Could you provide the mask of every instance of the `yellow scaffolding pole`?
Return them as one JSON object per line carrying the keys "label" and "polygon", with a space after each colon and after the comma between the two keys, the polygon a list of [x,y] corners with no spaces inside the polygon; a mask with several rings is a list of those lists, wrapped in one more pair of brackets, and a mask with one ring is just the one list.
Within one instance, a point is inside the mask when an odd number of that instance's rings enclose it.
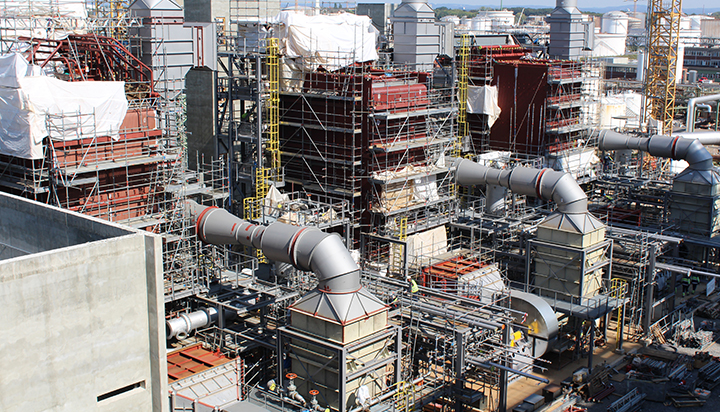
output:
{"label": "yellow scaffolding pole", "polygon": [[[611,284],[610,297],[618,299],[624,299],[627,289],[627,282],[623,279],[615,278],[611,280]],[[618,336],[619,337],[623,327],[621,320],[625,305],[619,305],[617,311],[617,323],[616,340]],[[616,342],[616,350],[619,346],[619,339]]]}

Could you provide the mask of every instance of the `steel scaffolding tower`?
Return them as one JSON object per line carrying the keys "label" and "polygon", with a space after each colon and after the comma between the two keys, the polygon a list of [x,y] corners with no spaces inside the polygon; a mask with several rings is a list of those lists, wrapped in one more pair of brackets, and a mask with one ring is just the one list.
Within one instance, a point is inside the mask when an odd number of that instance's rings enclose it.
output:
{"label": "steel scaffolding tower", "polygon": [[646,95],[650,98],[651,110],[651,117],[662,122],[662,134],[668,134],[672,132],[672,123],[675,111],[676,79],[678,44],[682,4],[682,0],[649,0],[649,9],[647,26],[648,40],[647,80],[646,87]]}

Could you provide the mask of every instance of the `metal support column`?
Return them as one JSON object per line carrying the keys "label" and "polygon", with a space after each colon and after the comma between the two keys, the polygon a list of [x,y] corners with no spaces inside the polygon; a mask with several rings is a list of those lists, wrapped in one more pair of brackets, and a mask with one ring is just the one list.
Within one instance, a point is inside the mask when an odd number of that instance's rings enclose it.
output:
{"label": "metal support column", "polygon": [[593,363],[594,342],[595,338],[595,328],[596,330],[595,319],[590,321],[591,324],[589,333],[589,337],[588,360],[588,374],[592,373]]}
{"label": "metal support column", "polygon": [[[508,380],[508,371],[502,367],[499,372],[499,400],[498,411],[505,412],[507,409],[507,402]],[[508,347],[510,343],[510,330],[509,325],[506,325],[502,332],[503,346]],[[511,365],[506,352],[502,365],[510,369]]]}
{"label": "metal support column", "polygon": [[464,405],[462,401],[463,380],[465,365],[465,356],[464,333],[456,329],[455,334],[455,344],[456,348],[455,363],[455,375],[454,392],[456,401],[455,412],[461,412],[464,410]]}
{"label": "metal support column", "polygon": [[647,268],[646,279],[645,302],[645,314],[643,327],[644,335],[649,338],[650,335],[650,326],[652,322],[653,308],[654,285],[655,279],[656,250],[654,245],[651,245],[649,252],[648,264]]}

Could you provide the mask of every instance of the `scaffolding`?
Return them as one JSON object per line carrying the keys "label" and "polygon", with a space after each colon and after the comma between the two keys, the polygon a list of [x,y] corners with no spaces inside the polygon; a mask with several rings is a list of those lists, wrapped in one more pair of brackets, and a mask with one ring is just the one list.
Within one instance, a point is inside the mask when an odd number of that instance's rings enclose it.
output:
{"label": "scaffolding", "polygon": [[0,52],[5,53],[13,51],[21,52],[27,50],[27,42],[20,39],[51,38],[61,38],[69,34],[85,32],[90,29],[94,28],[94,24],[88,24],[88,12],[86,2],[78,0],[52,0],[39,2],[35,1],[3,0],[0,4]]}
{"label": "scaffolding", "polygon": [[[342,197],[351,207],[352,219],[356,228],[369,227],[380,233],[394,234],[393,223],[405,217],[408,224],[408,234],[447,222],[450,214],[450,184],[446,167],[438,162],[455,145],[453,131],[457,111],[452,89],[434,89],[431,76],[425,73],[402,70],[379,70],[366,66],[357,66],[337,73],[304,72],[295,78],[303,79],[301,88],[281,93],[281,150],[288,183],[302,186],[307,191],[316,195]],[[360,239],[355,232],[355,242]]]}

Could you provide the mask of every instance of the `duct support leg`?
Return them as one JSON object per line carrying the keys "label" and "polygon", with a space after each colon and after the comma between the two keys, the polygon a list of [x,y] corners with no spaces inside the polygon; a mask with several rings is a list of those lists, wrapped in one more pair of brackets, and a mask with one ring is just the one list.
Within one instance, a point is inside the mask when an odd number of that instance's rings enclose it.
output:
{"label": "duct support leg", "polygon": [[461,400],[463,385],[464,369],[465,365],[464,340],[464,332],[456,330],[455,333],[456,354],[455,359],[455,383],[454,388],[456,401],[455,412],[464,412],[464,405]]}
{"label": "duct support leg", "polygon": [[651,245],[649,252],[649,259],[646,276],[646,286],[644,323],[643,328],[645,337],[650,337],[650,326],[652,322],[653,314],[653,302],[655,275],[655,247]]}
{"label": "duct support leg", "polygon": [[[507,409],[507,401],[508,379],[508,369],[500,369],[499,374],[499,405],[498,410],[501,412],[505,412]],[[503,330],[503,344],[507,347],[510,343],[510,330],[509,325],[505,325],[507,326]],[[503,366],[509,368],[511,367],[509,359],[508,360],[507,355],[503,361]]]}
{"label": "duct support leg", "polygon": [[591,320],[590,323],[589,339],[588,358],[588,374],[592,374],[593,362],[594,342],[595,338],[596,324],[595,326],[596,320]]}

